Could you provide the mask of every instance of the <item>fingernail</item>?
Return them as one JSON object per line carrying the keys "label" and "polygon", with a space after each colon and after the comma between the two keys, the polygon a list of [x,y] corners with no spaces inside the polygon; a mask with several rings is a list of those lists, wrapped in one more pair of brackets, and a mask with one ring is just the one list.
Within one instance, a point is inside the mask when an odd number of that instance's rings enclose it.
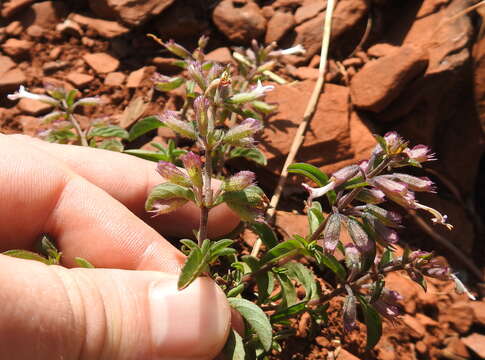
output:
{"label": "fingernail", "polygon": [[158,359],[180,360],[185,359],[213,359],[221,350],[225,342],[228,333],[231,313],[230,308],[223,293],[213,281],[208,278],[199,278],[187,288],[181,291],[177,291],[177,276],[169,277],[151,284],[149,291],[151,330],[152,341]]}

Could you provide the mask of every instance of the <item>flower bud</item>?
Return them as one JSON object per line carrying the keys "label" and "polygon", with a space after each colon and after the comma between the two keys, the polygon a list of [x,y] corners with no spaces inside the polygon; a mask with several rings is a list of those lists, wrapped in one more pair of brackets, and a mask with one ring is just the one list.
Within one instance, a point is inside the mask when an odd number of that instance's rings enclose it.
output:
{"label": "flower bud", "polygon": [[360,223],[356,220],[352,218],[348,218],[347,225],[348,232],[354,243],[361,252],[365,253],[369,251],[373,248],[373,244],[368,235]]}
{"label": "flower bud", "polygon": [[407,146],[407,142],[398,135],[397,132],[389,132],[384,135],[384,139],[386,143],[387,147],[387,152],[388,154],[393,155],[401,153],[406,147]]}
{"label": "flower bud", "polygon": [[180,116],[177,111],[167,110],[158,119],[163,123],[169,128],[181,135],[192,139],[196,139],[195,131],[193,125],[180,119]]}
{"label": "flower bud", "polygon": [[153,188],[147,198],[145,205],[146,211],[153,213],[155,216],[173,211],[187,203],[189,200],[194,201],[194,195],[191,189],[169,182],[165,182]]}
{"label": "flower bud", "polygon": [[408,190],[407,186],[399,182],[390,179],[384,176],[378,176],[368,180],[369,183],[385,193],[388,198],[402,206],[406,208],[415,208],[415,200],[413,191]]}
{"label": "flower bud", "polygon": [[327,253],[333,253],[338,244],[340,237],[341,224],[342,218],[342,214],[334,213],[329,216],[327,223],[324,229],[323,236],[323,242],[322,246]]}
{"label": "flower bud", "polygon": [[335,179],[336,185],[337,186],[338,186],[353,178],[355,176],[360,172],[360,167],[357,165],[351,165],[343,168],[339,170],[332,174],[332,178]]}
{"label": "flower bud", "polygon": [[234,175],[224,182],[224,191],[239,191],[244,189],[254,184],[255,178],[255,174],[250,171],[240,171]]}
{"label": "flower bud", "polygon": [[202,168],[202,162],[199,156],[192,152],[188,152],[180,157],[187,172],[190,179],[191,179],[192,183],[195,187],[200,189],[203,185]]}
{"label": "flower bud", "polygon": [[163,92],[170,91],[177,88],[183,84],[185,80],[184,78],[180,77],[173,77],[173,78],[157,73],[152,77],[152,79],[155,84],[155,89]]}
{"label": "flower bud", "polygon": [[241,104],[253,101],[254,100],[258,99],[264,96],[266,92],[270,91],[274,89],[274,86],[272,85],[263,86],[259,80],[257,86],[253,88],[250,92],[246,92],[237,94],[234,95],[229,98],[229,102],[235,104]]}
{"label": "flower bud", "polygon": [[377,204],[381,203],[385,201],[385,194],[381,190],[375,189],[369,189],[365,188],[360,191],[356,197],[356,199],[365,203],[370,204]]}
{"label": "flower bud", "polygon": [[182,46],[176,43],[172,40],[167,41],[169,42],[164,43],[164,45],[169,51],[183,59],[193,58],[190,52]]}
{"label": "flower bud", "polygon": [[392,178],[398,180],[406,185],[410,189],[414,191],[423,192],[429,192],[436,193],[436,188],[433,183],[429,178],[425,177],[417,177],[406,174],[400,173],[396,173],[388,175],[384,175],[385,177]]}
{"label": "flower bud", "polygon": [[187,68],[189,75],[199,86],[204,92],[207,87],[207,82],[204,75],[201,64],[200,62],[192,61],[190,61]]}
{"label": "flower bud", "polygon": [[428,147],[424,145],[418,145],[416,146],[415,146],[411,149],[408,148],[403,151],[409,156],[409,158],[412,160],[419,162],[419,163],[428,161],[432,161],[436,160],[435,155],[434,153],[431,153],[431,149]]}
{"label": "flower bud", "polygon": [[157,167],[157,172],[164,178],[172,183],[188,187],[192,184],[187,176],[187,175],[182,172],[178,167],[173,164],[169,162],[163,161],[159,161]]}
{"label": "flower bud", "polygon": [[381,208],[381,207],[369,204],[365,207],[365,211],[368,212],[379,219],[383,224],[390,227],[395,227],[393,228],[399,227],[402,221],[402,217],[399,213]]}
{"label": "flower bud", "polygon": [[207,111],[208,111],[210,105],[210,101],[205,96],[201,95],[194,100],[193,106],[195,113],[196,120],[198,127],[199,133],[203,136],[207,136],[208,126],[208,115]]}
{"label": "flower bud", "polygon": [[207,45],[209,40],[209,37],[205,35],[202,35],[198,40],[198,46],[200,49],[204,49]]}
{"label": "flower bud", "polygon": [[347,333],[357,328],[356,321],[357,316],[356,299],[355,295],[349,295],[345,297],[343,305],[343,319],[344,331]]}
{"label": "flower bud", "polygon": [[235,126],[227,131],[223,139],[225,142],[233,145],[246,146],[253,143],[253,135],[262,129],[262,125],[260,121],[253,118],[248,118],[244,120],[239,124]]}

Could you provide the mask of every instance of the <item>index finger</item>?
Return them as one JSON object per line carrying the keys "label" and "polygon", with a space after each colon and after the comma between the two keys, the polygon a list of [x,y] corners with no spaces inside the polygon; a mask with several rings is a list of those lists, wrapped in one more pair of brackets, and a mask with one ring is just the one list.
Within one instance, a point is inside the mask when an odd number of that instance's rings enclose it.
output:
{"label": "index finger", "polygon": [[[190,203],[171,213],[161,215],[153,218],[145,211],[144,206],[147,195],[153,187],[164,181],[156,171],[156,164],[130,155],[85,147],[49,143],[23,135],[11,135],[17,138],[27,141],[32,145],[47,152],[52,156],[66,163],[72,170],[108,193],[123,204],[139,217],[162,234],[177,237],[192,236],[194,231],[199,227],[200,211],[194,204]],[[213,237],[221,236],[230,232],[236,228],[240,221],[239,217],[223,203],[209,211],[208,236]]]}

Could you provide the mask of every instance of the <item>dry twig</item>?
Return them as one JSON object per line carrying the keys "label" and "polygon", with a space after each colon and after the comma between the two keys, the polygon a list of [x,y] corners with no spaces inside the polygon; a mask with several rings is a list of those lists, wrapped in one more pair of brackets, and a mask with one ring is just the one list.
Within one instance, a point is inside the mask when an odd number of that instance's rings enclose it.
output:
{"label": "dry twig", "polygon": [[[268,211],[266,216],[268,221],[272,221],[284,187],[288,176],[288,166],[294,162],[296,155],[304,140],[305,134],[309,124],[316,110],[317,104],[324,85],[330,39],[332,17],[335,4],[335,0],[328,0],[326,14],[324,24],[322,40],[321,56],[319,70],[319,75],[303,117],[303,119],[298,128],[294,138],[288,155],[285,162],[275,191],[271,199]],[[257,239],[251,253],[252,256],[256,256],[259,252],[261,244],[261,239]]]}

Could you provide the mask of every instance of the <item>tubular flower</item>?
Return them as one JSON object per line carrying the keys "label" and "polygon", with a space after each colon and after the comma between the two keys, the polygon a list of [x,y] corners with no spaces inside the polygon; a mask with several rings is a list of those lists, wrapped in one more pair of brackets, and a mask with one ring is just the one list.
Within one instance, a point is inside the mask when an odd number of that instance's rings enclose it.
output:
{"label": "tubular flower", "polygon": [[180,159],[181,159],[190,179],[191,179],[192,183],[195,187],[200,188],[203,186],[202,167],[202,162],[200,157],[196,154],[192,152],[188,152],[187,154],[181,156]]}
{"label": "tubular flower", "polygon": [[40,101],[51,105],[58,106],[60,105],[60,101],[57,100],[47,95],[35,94],[27,91],[24,86],[21,85],[18,91],[12,94],[7,95],[7,98],[11,100],[16,100],[24,98]]}
{"label": "tubular flower", "polygon": [[415,202],[414,193],[408,189],[406,185],[402,183],[392,180],[384,176],[378,176],[368,180],[370,184],[374,186],[385,193],[388,198],[402,206],[406,208],[415,208]]}
{"label": "tubular flower", "polygon": [[449,230],[453,230],[453,225],[450,224],[446,222],[447,220],[447,215],[442,214],[438,211],[435,209],[419,203],[415,200],[415,208],[424,210],[428,212],[434,216],[431,220],[432,222],[436,224],[440,224],[444,226]]}
{"label": "tubular flower", "polygon": [[431,153],[431,149],[428,147],[424,145],[417,145],[410,149],[408,148],[403,151],[409,156],[409,158],[420,163],[428,161],[432,161],[436,160],[435,154]]}

